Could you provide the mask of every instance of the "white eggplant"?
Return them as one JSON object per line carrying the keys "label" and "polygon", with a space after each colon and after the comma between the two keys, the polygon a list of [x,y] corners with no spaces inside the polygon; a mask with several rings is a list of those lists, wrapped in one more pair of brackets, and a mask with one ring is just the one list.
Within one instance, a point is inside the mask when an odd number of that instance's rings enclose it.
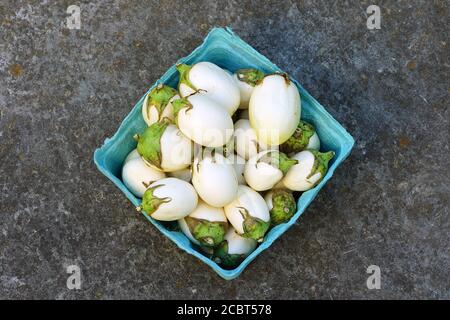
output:
{"label": "white eggplant", "polygon": [[173,102],[178,126],[183,133],[190,139],[203,146],[210,147],[220,147],[224,145],[229,141],[233,134],[233,123],[231,117],[226,110],[204,95],[200,94],[195,94],[186,98],[177,100]]}
{"label": "white eggplant", "polygon": [[185,98],[199,90],[206,96],[222,107],[232,116],[239,106],[240,100],[240,94],[239,89],[231,74],[212,63],[208,62],[200,62],[191,66],[183,64],[176,65],[180,75],[180,79],[178,87],[181,97]]}
{"label": "white eggplant", "polygon": [[153,124],[145,130],[143,134],[136,137],[138,141],[137,148],[138,151],[147,164],[159,170],[167,172],[177,171],[188,167],[191,163],[193,155],[193,143],[173,124],[166,117],[160,121]]}
{"label": "white eggplant", "polygon": [[268,207],[263,197],[259,193],[248,187],[243,185],[239,185],[237,197],[230,203],[224,207],[225,213],[229,221],[239,234],[246,238],[251,238],[261,242],[270,225],[270,216]]}
{"label": "white eggplant", "polygon": [[297,127],[300,119],[301,109],[300,95],[296,86],[285,74],[273,74],[265,77],[254,89],[249,104],[249,117],[251,126],[255,131],[258,137],[258,141],[271,146],[279,145],[283,143],[291,137]]}
{"label": "white eggplant", "polygon": [[295,214],[296,210],[296,203],[294,198],[291,192],[281,189],[275,189],[277,190],[272,190],[267,193],[264,198],[270,211],[271,222],[271,226],[275,226],[282,223],[286,222]]}
{"label": "white eggplant", "polygon": [[235,149],[237,154],[241,157],[247,160],[254,156],[262,151],[267,150],[267,146],[259,142],[256,133],[250,125],[249,120],[241,119],[235,123],[234,138]]}
{"label": "white eggplant", "polygon": [[249,254],[255,250],[257,246],[257,242],[253,239],[243,237],[236,233],[235,228],[229,227],[224,240],[214,251],[213,259],[217,263],[227,267],[235,267],[246,258]]}
{"label": "white eggplant", "polygon": [[250,187],[257,191],[263,191],[271,189],[278,183],[293,165],[297,163],[297,160],[288,158],[285,154],[276,150],[268,150],[259,153],[251,158],[249,160],[245,165],[244,176],[247,183]]}
{"label": "white eggplant", "polygon": [[239,89],[240,95],[240,102],[239,109],[247,109],[248,107],[250,98],[252,94],[254,88],[264,77],[264,72],[254,69],[239,69],[234,73],[233,77]]}
{"label": "white eggplant", "polygon": [[174,178],[164,178],[149,185],[143,196],[141,205],[137,207],[138,212],[142,210],[154,219],[164,221],[173,221],[181,219],[190,214],[197,207],[198,197],[196,192],[192,185],[182,180]]}
{"label": "white eggplant", "polygon": [[178,221],[181,230],[194,244],[212,247],[216,246],[222,242],[228,227],[228,223],[223,208],[213,207],[200,200],[195,210],[184,218]]}
{"label": "white eggplant", "polygon": [[122,179],[126,187],[137,197],[142,198],[147,186],[151,183],[166,177],[164,173],[146,165],[142,158],[140,156],[135,148],[127,157],[124,162],[122,169]]}
{"label": "white eggplant", "polygon": [[328,162],[335,156],[333,151],[322,153],[315,150],[304,150],[291,157],[299,162],[291,167],[282,181],[283,185],[287,188],[294,191],[305,191],[310,189],[317,185],[324,177],[328,168]]}
{"label": "white eggplant", "polygon": [[203,153],[195,158],[192,167],[192,183],[201,198],[208,204],[215,207],[222,207],[231,202],[236,197],[238,188],[238,180],[232,164],[228,163],[225,157],[218,153],[212,152],[209,154],[205,154],[203,149]]}
{"label": "white eggplant", "polygon": [[280,150],[289,155],[297,153],[304,150],[309,149],[320,150],[320,141],[315,129],[312,125],[304,121],[300,120],[298,125],[293,135],[285,142],[280,146]]}
{"label": "white eggplant", "polygon": [[168,86],[162,84],[158,84],[150,93],[148,93],[145,98],[142,107],[142,115],[144,120],[147,124],[149,126],[165,118],[172,120],[174,119],[174,116],[172,102],[175,100],[180,98],[176,90]]}

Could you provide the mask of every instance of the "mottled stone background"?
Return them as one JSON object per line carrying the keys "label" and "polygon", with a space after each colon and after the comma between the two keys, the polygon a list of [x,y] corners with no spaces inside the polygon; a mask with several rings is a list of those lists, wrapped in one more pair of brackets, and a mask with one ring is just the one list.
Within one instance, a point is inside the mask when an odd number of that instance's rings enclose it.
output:
{"label": "mottled stone background", "polygon": [[[449,151],[449,1],[204,1],[7,1],[0,2],[0,298],[93,299],[130,298],[265,298],[269,299],[340,298],[450,298]],[[179,58],[191,52],[213,26],[229,26],[246,41],[301,82],[356,139],[355,149],[294,227],[255,260],[237,280],[226,282],[195,258],[181,251],[138,214],[127,199],[96,169],[92,160],[94,150],[112,135],[135,103],[160,75]],[[66,266],[78,263],[83,275],[82,290],[71,291],[66,288]],[[66,9],[71,3],[81,6],[81,30],[66,29]],[[366,268],[373,264],[380,266],[382,274],[381,290],[368,290]],[[373,3],[381,7],[381,30],[368,30],[366,8]]]}

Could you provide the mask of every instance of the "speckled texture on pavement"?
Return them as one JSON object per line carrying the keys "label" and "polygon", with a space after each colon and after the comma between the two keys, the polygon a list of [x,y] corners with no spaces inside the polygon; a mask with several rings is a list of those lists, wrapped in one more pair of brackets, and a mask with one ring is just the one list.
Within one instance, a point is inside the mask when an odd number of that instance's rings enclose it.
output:
{"label": "speckled texture on pavement", "polygon": [[[448,37],[449,1],[379,1],[382,17],[380,30],[367,30],[366,23],[368,1],[47,1],[7,1],[0,2],[0,298],[74,299],[149,298],[239,298],[296,299],[450,298],[449,149],[450,41]],[[213,26],[229,26],[246,41],[301,82],[356,139],[355,149],[294,227],[255,260],[238,279],[226,282],[195,258],[181,251],[139,215],[125,197],[96,169],[92,160],[93,151],[115,132],[121,121],[151,84],[174,62],[194,49]],[[81,290],[67,290],[66,285],[66,267],[72,264],[80,265],[83,278]],[[81,5],[81,30],[70,30],[65,27],[66,9],[71,3]],[[368,290],[366,268],[373,264],[381,267],[381,290]]]}

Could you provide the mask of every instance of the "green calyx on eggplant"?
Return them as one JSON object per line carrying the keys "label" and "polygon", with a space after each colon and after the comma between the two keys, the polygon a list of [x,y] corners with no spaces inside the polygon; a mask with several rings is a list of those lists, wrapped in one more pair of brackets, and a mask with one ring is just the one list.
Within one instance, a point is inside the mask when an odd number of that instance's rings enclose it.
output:
{"label": "green calyx on eggplant", "polygon": [[317,150],[320,149],[320,141],[315,130],[314,126],[304,121],[300,120],[300,121],[293,135],[285,142],[280,146],[280,150],[288,154],[297,153],[306,149],[313,149]]}
{"label": "green calyx on eggplant", "polygon": [[171,172],[181,170],[187,168],[191,163],[193,155],[193,143],[186,137],[182,133],[168,118],[163,118],[163,119],[146,128],[142,135],[137,135],[137,150],[145,162],[149,165],[159,170],[166,172]]}
{"label": "green calyx on eggplant", "polygon": [[189,80],[189,71],[191,70],[192,66],[185,64],[180,64],[176,65],[176,68],[179,73],[179,82],[178,87],[180,91],[180,85],[184,85],[192,89],[192,91],[196,91],[197,89]]}
{"label": "green calyx on eggplant", "polygon": [[335,153],[331,151],[323,153],[316,150],[308,150],[310,149],[299,152],[291,157],[299,162],[291,168],[282,180],[282,184],[287,188],[294,191],[306,191],[316,186],[324,177],[328,169],[328,162],[334,157]]}
{"label": "green calyx on eggplant", "polygon": [[261,82],[265,75],[262,71],[255,69],[248,68],[246,69],[240,69],[236,71],[236,73],[238,80],[246,83],[254,87],[255,86]]}
{"label": "green calyx on eggplant", "polygon": [[160,198],[154,194],[155,190],[164,186],[160,184],[152,187],[148,187],[143,196],[141,205],[137,207],[137,210],[140,211],[142,210],[151,216],[155,211],[157,211],[160,206],[165,203],[169,203],[172,199],[170,197],[166,197]]}
{"label": "green calyx on eggplant", "polygon": [[328,164],[330,160],[334,157],[335,153],[334,151],[330,151],[323,153],[320,152],[316,150],[309,150],[310,152],[314,154],[315,159],[313,169],[311,170],[311,174],[307,177],[310,177],[317,173],[321,173],[321,176],[324,177],[328,169]]}
{"label": "green calyx on eggplant", "polygon": [[248,238],[254,239],[261,242],[265,234],[268,230],[270,226],[270,222],[265,221],[256,217],[253,217],[246,208],[240,206],[240,212],[243,218],[243,228],[244,232],[242,235],[243,237]]}
{"label": "green calyx on eggplant", "polygon": [[226,233],[228,224],[223,221],[209,221],[205,219],[199,219],[188,216],[185,219],[188,226],[193,237],[198,240],[200,244],[208,247],[214,247],[222,242]]}
{"label": "green calyx on eggplant", "polygon": [[142,109],[142,113],[144,120],[149,126],[156,122],[157,122],[166,117],[173,120],[173,111],[171,102],[179,97],[178,92],[174,89],[166,85],[159,84],[145,97]]}
{"label": "green calyx on eggplant", "polygon": [[296,203],[292,193],[282,189],[276,189],[267,193],[265,197],[266,202],[270,210],[271,224],[272,227],[288,221],[295,214],[296,210]]}
{"label": "green calyx on eggplant", "polygon": [[142,135],[138,135],[138,140],[137,149],[139,153],[143,158],[147,162],[155,167],[160,168],[162,160],[161,149],[161,138],[168,125],[170,124],[170,119],[165,118],[160,121],[153,124],[146,129]]}

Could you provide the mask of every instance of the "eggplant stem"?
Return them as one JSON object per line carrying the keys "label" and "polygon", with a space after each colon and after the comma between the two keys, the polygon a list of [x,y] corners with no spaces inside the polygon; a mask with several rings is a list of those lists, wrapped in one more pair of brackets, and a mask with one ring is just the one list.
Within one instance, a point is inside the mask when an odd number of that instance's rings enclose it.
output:
{"label": "eggplant stem", "polygon": [[288,85],[290,84],[290,80],[288,75],[286,74],[288,73],[283,73],[281,74],[285,80],[287,86]]}

